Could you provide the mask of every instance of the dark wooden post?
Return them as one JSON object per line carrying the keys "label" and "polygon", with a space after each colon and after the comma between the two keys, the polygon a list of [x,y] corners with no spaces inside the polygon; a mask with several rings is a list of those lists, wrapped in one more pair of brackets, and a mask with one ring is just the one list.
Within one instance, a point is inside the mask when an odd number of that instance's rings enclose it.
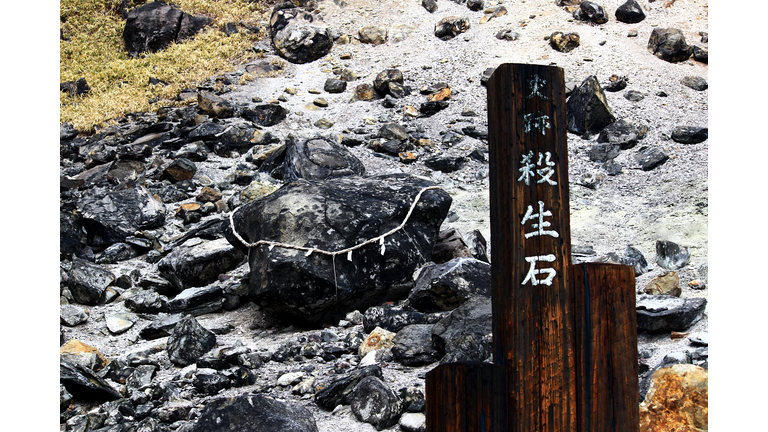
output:
{"label": "dark wooden post", "polygon": [[515,397],[510,402],[517,414],[507,430],[524,432],[575,431],[577,422],[575,357],[573,333],[572,291],[570,285],[570,242],[565,90],[563,69],[557,67],[522,64],[501,64],[488,81],[488,110],[490,165],[490,192],[494,362],[508,368],[509,390]]}
{"label": "dark wooden post", "polygon": [[634,270],[632,266],[598,263],[575,264],[572,271],[575,302],[576,331],[577,389],[579,431],[590,432],[630,432],[639,430],[639,416],[637,326]]}

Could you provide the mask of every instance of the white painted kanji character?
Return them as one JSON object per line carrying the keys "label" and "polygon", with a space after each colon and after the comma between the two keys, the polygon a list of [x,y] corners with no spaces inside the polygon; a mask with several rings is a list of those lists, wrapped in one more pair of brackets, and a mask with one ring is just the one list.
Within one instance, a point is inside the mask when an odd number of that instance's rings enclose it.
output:
{"label": "white painted kanji character", "polygon": [[[557,185],[556,181],[551,179],[551,177],[555,172],[553,168],[556,164],[550,160],[551,156],[551,152],[545,152],[543,155],[540,151],[539,158],[537,164],[540,167],[537,171],[541,178],[537,183],[542,183],[546,182],[551,185]],[[543,156],[546,156],[545,166],[541,168]]]}
{"label": "white painted kanji character", "polygon": [[527,97],[527,99],[531,99],[536,96],[538,96],[544,100],[548,100],[547,97],[540,93],[540,90],[543,89],[546,83],[546,80],[541,79],[536,73],[533,79],[528,80],[528,85],[531,92]]}
{"label": "white painted kanji character", "polygon": [[538,115],[531,113],[523,115],[524,123],[524,133],[530,133],[533,128],[537,129],[543,134],[541,135],[546,135],[546,130],[551,128],[550,124],[548,121],[550,117],[539,112]]}
{"label": "white painted kanji character", "polygon": [[521,163],[521,167],[519,170],[522,174],[518,179],[518,181],[523,180],[526,185],[529,185],[529,178],[535,177],[535,171],[536,165],[533,161],[534,155],[533,151],[529,151],[529,154],[524,154]]}
{"label": "white painted kanji character", "polygon": [[[556,275],[556,269],[551,268],[536,269],[536,261],[553,262],[557,259],[552,253],[547,255],[541,256],[525,257],[525,259],[530,265],[528,273],[522,283],[523,286],[530,281],[532,286],[536,286],[540,284],[551,286],[553,280]],[[548,276],[543,280],[537,279],[536,276],[542,273],[546,273]]]}
{"label": "white painted kanji character", "polygon": [[539,208],[539,212],[534,214],[532,205],[528,205],[527,211],[522,220],[521,224],[524,225],[529,220],[538,222],[531,225],[537,230],[529,233],[525,233],[524,236],[526,239],[534,236],[548,235],[557,238],[559,237],[559,233],[553,230],[544,229],[552,225],[550,222],[544,220],[545,217],[551,217],[552,215],[551,210],[544,211],[544,202],[538,200]]}

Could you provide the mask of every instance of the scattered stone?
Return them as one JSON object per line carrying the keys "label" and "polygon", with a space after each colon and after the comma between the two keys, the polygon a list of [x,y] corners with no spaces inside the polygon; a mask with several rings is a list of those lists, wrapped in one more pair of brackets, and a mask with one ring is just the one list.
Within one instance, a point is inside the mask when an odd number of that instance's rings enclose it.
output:
{"label": "scattered stone", "polygon": [[592,134],[598,132],[616,120],[608,104],[604,93],[596,77],[594,75],[587,77],[566,102],[566,118],[568,130],[577,134]]}
{"label": "scattered stone", "polygon": [[422,5],[425,9],[431,13],[434,13],[438,8],[438,4],[437,6],[436,0],[422,0]]}
{"label": "scattered stone", "polygon": [[707,81],[703,77],[695,76],[686,76],[681,80],[681,84],[686,86],[697,91],[703,91],[707,89],[708,85]]}
{"label": "scattered stone", "polygon": [[699,320],[706,306],[707,300],[703,298],[696,298],[682,299],[677,297],[665,295],[654,295],[640,294],[637,298],[637,313],[638,331],[652,333],[667,333],[671,331],[684,331]]}
{"label": "scattered stone", "polygon": [[565,34],[559,31],[551,34],[550,37],[550,44],[552,48],[560,52],[567,53],[578,47],[580,44],[580,36],[576,33],[569,33]]}
{"label": "scattered stone", "polygon": [[273,126],[281,122],[287,117],[287,110],[281,106],[276,104],[264,104],[245,109],[241,113],[242,117],[257,124],[257,125],[266,127]]}
{"label": "scattered stone", "polygon": [[444,264],[426,266],[420,271],[414,287],[408,298],[411,305],[419,311],[428,313],[433,312],[454,310],[469,299],[477,295],[491,297],[490,264],[471,258],[462,257],[454,259]]}
{"label": "scattered stone", "polygon": [[441,356],[434,347],[432,341],[432,333],[433,325],[429,324],[413,324],[405,327],[398,332],[392,340],[393,345],[391,349],[395,360],[407,366],[412,366],[433,363],[439,360]]}
{"label": "scattered stone", "polygon": [[357,86],[354,91],[354,96],[351,101],[369,101],[377,99],[379,97],[376,93],[373,86],[370,84],[365,83]]}
{"label": "scattered stone", "polygon": [[644,171],[649,171],[665,163],[669,158],[669,156],[659,149],[655,147],[644,147],[639,150],[637,154],[634,156],[636,161]]}
{"label": "scattered stone", "polygon": [[671,137],[673,141],[684,144],[698,144],[708,139],[708,127],[686,126],[677,126],[672,132]]}
{"label": "scattered stone", "polygon": [[437,264],[443,264],[455,258],[464,257],[472,257],[472,255],[467,244],[459,231],[455,229],[440,231],[433,250],[433,255],[432,260]]}
{"label": "scattered stone", "polygon": [[603,24],[608,22],[608,17],[603,7],[591,1],[582,1],[579,8],[573,14],[574,18],[583,21],[589,21],[596,24]]}
{"label": "scattered stone", "polygon": [[[445,191],[429,190],[423,193],[419,203],[403,229],[409,234],[398,231],[380,241],[332,260],[330,256],[287,248],[262,246],[250,249],[249,293],[268,313],[293,317],[302,322],[320,325],[326,322],[337,322],[350,310],[361,310],[407,292],[413,286],[411,275],[419,265],[430,258],[438,228],[447,213],[451,199]],[[368,239],[375,239],[383,234],[385,227],[400,225],[418,192],[432,183],[407,175],[385,175],[365,178],[350,176],[312,182],[298,181],[286,185],[265,198],[243,206],[233,216],[234,228],[247,241],[268,240],[329,251],[344,250]],[[223,230],[231,243],[246,252],[245,246],[232,235],[230,223]],[[276,217],[279,214],[292,214],[291,218]],[[273,274],[282,274],[281,278],[267,277]],[[376,280],[374,287],[367,281]]]}
{"label": "scattered stone", "polygon": [[693,48],[687,44],[684,36],[681,30],[672,28],[660,28],[658,27],[653,30],[648,43],[648,50],[659,58],[669,62],[675,63],[684,61],[691,57]]}
{"label": "scattered stone", "polygon": [[423,159],[424,165],[433,170],[440,171],[446,173],[454,172],[462,168],[467,161],[467,158],[463,156],[455,155],[440,154]]}
{"label": "scattered stone", "polygon": [[631,24],[638,23],[644,20],[646,16],[642,8],[636,0],[628,0],[618,7],[615,13],[615,16],[618,21]]}
{"label": "scattered stone", "polygon": [[190,160],[182,158],[178,158],[171,162],[163,171],[161,176],[161,180],[168,180],[174,183],[192,179],[197,170],[196,165]]}
{"label": "scattered stone", "polygon": [[71,339],[60,348],[60,358],[72,364],[80,366],[94,372],[100,372],[107,364],[107,358],[96,348],[86,344],[76,339]]}
{"label": "scattered stone", "polygon": [[396,333],[406,326],[413,324],[434,324],[445,316],[444,313],[425,314],[417,311],[400,307],[394,307],[386,304],[384,305],[371,307],[366,310],[362,320],[364,331],[371,332],[378,327],[391,332]]}
{"label": "scattered stone", "polygon": [[95,190],[82,198],[77,205],[83,227],[86,231],[89,245],[106,246],[119,242],[124,242],[126,238],[141,230],[161,227],[165,221],[165,207],[152,196],[146,188],[140,187],[112,191]]}
{"label": "scattered stone", "polygon": [[130,310],[137,313],[157,313],[165,309],[166,305],[166,298],[153,290],[141,290],[125,299],[124,304]]}
{"label": "scattered stone", "polygon": [[223,290],[220,286],[214,284],[206,286],[185,289],[171,300],[166,303],[166,310],[171,313],[184,312],[195,315],[192,310],[216,301],[221,301]]}
{"label": "scattered stone", "polygon": [[480,19],[479,23],[482,24],[486,23],[493,18],[500,17],[507,14],[508,12],[505,6],[497,6],[493,8],[486,9],[484,12],[484,16]]}
{"label": "scattered stone", "polygon": [[194,162],[205,162],[208,158],[209,152],[203,141],[197,141],[192,143],[186,144],[177,151],[172,155],[176,158],[184,158]]}
{"label": "scattered stone", "polygon": [[390,86],[392,83],[403,84],[404,80],[402,72],[398,69],[388,69],[378,73],[373,82],[373,87],[380,95],[391,94],[397,98],[398,95],[392,94]]}
{"label": "scattered stone", "polygon": [[624,95],[625,99],[626,99],[633,102],[637,102],[641,101],[645,97],[641,92],[634,90],[628,90]]}
{"label": "scattered stone", "polygon": [[355,387],[349,396],[349,402],[353,413],[358,420],[364,422],[371,424],[379,431],[394,425],[398,420],[401,413],[401,402],[396,393],[376,376],[369,376],[362,379]]}
{"label": "scattered stone", "polygon": [[466,0],[466,4],[469,9],[473,11],[479,11],[483,9],[484,7],[484,0]]}
{"label": "scattered stone", "polygon": [[635,271],[635,276],[641,275],[651,270],[651,266],[650,266],[642,253],[637,249],[631,246],[627,246],[625,250],[624,254],[620,259],[620,264],[633,266]]}
{"label": "scattered stone", "polygon": [[663,268],[670,270],[677,270],[685,266],[690,261],[690,253],[687,247],[682,246],[670,241],[657,240],[656,245],[656,262]]}
{"label": "scattered stone", "polygon": [[626,88],[627,84],[627,78],[624,76],[620,77],[614,74],[609,77],[609,82],[603,87],[605,91],[614,92],[620,91]]}
{"label": "scattered stone", "polygon": [[324,24],[318,15],[314,15],[297,7],[278,8],[287,4],[283,3],[274,9],[270,21],[270,28],[273,45],[280,56],[293,63],[301,64],[311,62],[323,57],[331,51],[333,42],[329,28]]}
{"label": "scattered stone", "polygon": [[440,363],[463,361],[476,361],[481,362],[487,359],[491,353],[491,347],[490,338],[486,337],[492,332],[492,306],[490,298],[483,296],[474,296],[456,309],[448,316],[439,321],[433,328],[433,342],[438,352],[444,355]]}
{"label": "scattered stone", "polygon": [[[91,90],[85,78],[82,77],[75,81],[60,82],[60,91],[66,92],[70,97],[83,96],[87,95]],[[77,136],[77,131],[75,131],[74,136]],[[72,136],[71,131],[67,136]]]}
{"label": "scattered stone", "polygon": [[204,113],[210,116],[220,118],[229,118],[233,116],[235,111],[232,103],[220,97],[208,92],[200,92],[197,97],[198,107]]}
{"label": "scattered stone", "polygon": [[449,106],[449,103],[446,101],[429,101],[420,105],[419,111],[422,115],[427,116],[431,116],[443,110]]}
{"label": "scattered stone", "polygon": [[315,138],[290,141],[285,152],[285,160],[283,168],[283,177],[286,182],[291,182],[298,179],[315,180],[322,180],[355,175],[361,176],[365,174],[365,169],[361,161],[342,145],[332,142],[329,138],[317,137]]}
{"label": "scattered stone", "polygon": [[660,369],[654,373],[649,391],[640,406],[640,432],[649,432],[677,430],[708,431],[708,374],[707,370],[699,366],[687,364],[679,364]]}
{"label": "scattered stone", "polygon": [[597,139],[598,143],[606,143],[617,146],[622,150],[626,150],[634,147],[641,138],[641,132],[637,127],[623,119],[617,121],[610,124],[600,131]]}
{"label": "scattered stone", "polygon": [[376,327],[366,338],[360,345],[358,349],[358,356],[362,358],[370,352],[378,350],[389,349],[393,347],[393,340],[397,333],[378,327]]}
{"label": "scattered stone", "polygon": [[317,393],[315,393],[314,399],[318,406],[327,411],[331,411],[339,405],[345,404],[349,404],[348,397],[362,379],[371,376],[382,378],[383,374],[381,368],[377,365],[371,365],[356,369],[344,375],[332,377],[327,382],[319,384]]}
{"label": "scattered stone", "polygon": [[67,285],[74,298],[78,303],[88,305],[96,305],[99,301],[106,290],[116,279],[113,273],[99,265],[91,263],[82,259],[74,258],[72,262],[72,266],[70,270],[67,274]]}
{"label": "scattered stone", "polygon": [[183,367],[196,362],[201,357],[215,346],[216,340],[215,334],[201,326],[193,316],[188,315],[179,320],[169,337],[167,343],[167,350],[169,358],[176,366]]}
{"label": "scattered stone", "polygon": [[671,271],[658,276],[649,282],[643,290],[644,293],[652,295],[667,295],[676,297],[680,297],[682,293],[682,290],[679,284],[679,276],[677,272]]}
{"label": "scattered stone", "polygon": [[329,93],[342,93],[346,90],[347,86],[347,81],[333,78],[326,79],[324,86],[324,90]]}
{"label": "scattered stone", "polygon": [[212,18],[195,16],[182,12],[179,8],[160,2],[153,2],[133,9],[127,16],[123,36],[126,48],[132,58],[146,52],[158,52],[172,43],[178,43],[196,34],[212,22]]}
{"label": "scattered stone", "polygon": [[121,399],[123,396],[104,379],[95,374],[90,370],[78,364],[71,363],[67,360],[61,358],[60,363],[60,383],[64,385],[68,392],[76,399],[107,401]]}
{"label": "scattered stone", "polygon": [[401,429],[406,432],[426,432],[426,416],[422,413],[414,413],[410,412],[408,413],[404,413],[400,418],[398,424]]}
{"label": "scattered stone", "polygon": [[697,45],[696,44],[693,48],[693,56],[695,60],[700,62],[707,63],[708,63],[708,49]]}
{"label": "scattered stone", "polygon": [[83,309],[79,307],[74,305],[67,304],[60,306],[60,319],[61,323],[67,326],[72,327],[76,326],[85,322],[89,319],[88,315]]}
{"label": "scattered stone", "polygon": [[158,271],[180,291],[188,287],[204,286],[216,281],[219,275],[233,269],[242,262],[244,255],[241,251],[235,248],[224,238],[209,241],[193,238],[180,245],[158,263]]}
{"label": "scattered stone", "polygon": [[317,432],[317,426],[311,413],[304,407],[275,399],[259,394],[250,394],[240,396],[214,399],[207,403],[205,407],[189,432],[223,432],[237,430],[246,430],[256,432],[270,432],[274,431],[289,432]]}
{"label": "scattered stone", "polygon": [[361,42],[376,45],[378,45],[386,43],[388,38],[388,31],[386,27],[380,26],[371,25],[367,25],[359,29],[358,34],[359,38]]}
{"label": "scattered stone", "polygon": [[139,318],[135,314],[131,313],[116,313],[105,317],[107,327],[110,332],[115,335],[121,334],[129,330],[137,322]]}
{"label": "scattered stone", "polygon": [[598,143],[592,145],[589,150],[589,159],[594,162],[598,162],[603,163],[615,159],[619,155],[621,148],[620,144],[615,144],[606,142]]}
{"label": "scattered stone", "polygon": [[461,33],[465,32],[471,27],[468,19],[456,16],[448,16],[443,18],[435,25],[434,32],[435,35],[442,40],[447,40],[452,38]]}

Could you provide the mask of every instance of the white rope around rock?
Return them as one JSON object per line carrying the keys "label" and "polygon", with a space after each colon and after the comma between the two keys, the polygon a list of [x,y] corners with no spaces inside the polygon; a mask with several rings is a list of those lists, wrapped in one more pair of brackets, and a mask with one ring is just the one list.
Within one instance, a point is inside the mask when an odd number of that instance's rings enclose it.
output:
{"label": "white rope around rock", "polygon": [[430,190],[441,189],[439,186],[429,186],[420,190],[414,199],[409,210],[401,224],[397,227],[381,235],[347,248],[336,251],[328,251],[316,248],[265,240],[260,240],[256,242],[252,243],[247,242],[240,236],[235,227],[233,218],[235,214],[241,207],[232,212],[229,219],[232,231],[235,237],[249,249],[257,246],[264,245],[269,246],[269,250],[278,247],[306,251],[305,256],[309,256],[314,253],[318,253],[331,256],[335,258],[336,255],[347,254],[347,259],[351,261],[353,251],[378,241],[381,245],[380,252],[383,255],[385,251],[385,246],[384,242],[385,238],[404,228],[422,195],[426,191]]}

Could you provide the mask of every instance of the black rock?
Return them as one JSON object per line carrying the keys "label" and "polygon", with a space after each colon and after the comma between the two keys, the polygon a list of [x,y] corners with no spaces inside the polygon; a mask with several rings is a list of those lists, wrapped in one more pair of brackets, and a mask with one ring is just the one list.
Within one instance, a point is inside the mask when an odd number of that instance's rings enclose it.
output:
{"label": "black rock", "polygon": [[696,44],[693,48],[693,56],[695,60],[700,62],[707,63],[708,63],[708,49],[697,45]]}
{"label": "black rock", "polygon": [[702,91],[707,89],[708,85],[707,81],[703,77],[693,76],[686,76],[681,80],[681,84],[686,86],[697,91]]}
{"label": "black rock", "polygon": [[60,91],[63,91],[67,93],[72,97],[77,96],[83,96],[88,94],[91,90],[85,78],[80,78],[75,81],[69,81],[60,83]]}
{"label": "black rock", "polygon": [[425,9],[431,13],[435,12],[438,8],[438,6],[436,2],[436,0],[422,0],[422,5]]}
{"label": "black rock", "polygon": [[165,221],[165,208],[143,186],[111,192],[103,190],[93,190],[79,201],[77,205],[82,224],[86,231],[89,245],[106,246],[119,242],[125,241],[126,237],[133,235],[137,231],[161,227]]}
{"label": "black rock", "polygon": [[236,268],[242,262],[244,255],[239,249],[235,248],[224,238],[210,241],[194,238],[177,247],[158,263],[158,271],[178,289],[182,290],[189,287],[205,286],[217,280],[219,275]]}
{"label": "black rock", "polygon": [[491,297],[491,265],[473,258],[456,258],[444,264],[426,266],[420,272],[413,289],[408,297],[410,305],[421,312],[452,311],[474,296],[480,296]]}
{"label": "black rock", "polygon": [[424,159],[424,165],[433,170],[440,171],[446,173],[454,172],[462,168],[467,159],[463,156],[441,154],[433,156]]}
{"label": "black rock", "polygon": [[187,133],[187,139],[194,141],[199,140],[208,141],[217,139],[220,134],[224,132],[226,128],[223,124],[210,121],[199,124]]}
{"label": "black rock", "polygon": [[640,294],[637,299],[637,317],[638,331],[652,333],[668,333],[672,331],[685,331],[699,319],[706,306],[707,300],[703,298],[694,298],[684,299],[667,295],[654,295]]}
{"label": "black rock", "polygon": [[479,11],[483,9],[484,7],[484,0],[466,0],[466,4],[469,9],[473,11]]}
{"label": "black rock", "polygon": [[604,93],[596,77],[594,76],[588,76],[570,97],[566,104],[567,113],[566,118],[568,130],[577,134],[590,134],[598,132],[603,128],[614,122],[615,118],[608,104]]}
{"label": "black rock", "polygon": [[433,251],[432,261],[438,264],[444,264],[456,258],[472,256],[466,242],[459,231],[455,229],[447,229],[449,230],[444,230],[439,233]]}
{"label": "black rock", "polygon": [[605,127],[599,134],[597,139],[598,143],[607,143],[619,146],[623,151],[634,147],[641,138],[641,132],[637,127],[623,119],[621,119]]}
{"label": "black rock", "polygon": [[105,380],[84,367],[60,358],[60,383],[64,385],[66,389],[75,399],[96,400],[105,401],[121,399],[122,395]]}
{"label": "black rock", "polygon": [[212,22],[211,18],[193,16],[185,13],[176,7],[160,2],[152,2],[132,10],[127,16],[123,36],[128,54],[133,57],[145,52],[156,52],[175,42],[180,42],[194,35]]}
{"label": "black rock", "polygon": [[644,20],[646,16],[640,5],[636,0],[627,0],[625,3],[618,7],[615,13],[615,16],[618,21],[626,23],[638,23]]}
{"label": "black rock", "polygon": [[470,232],[464,236],[468,248],[471,254],[474,258],[483,262],[489,263],[487,252],[488,248],[486,240],[480,231],[476,229]]}
{"label": "black rock", "polygon": [[[352,310],[360,310],[403,295],[413,286],[411,276],[417,267],[430,258],[438,228],[447,214],[451,199],[446,192],[439,190],[425,190],[404,227],[381,240],[380,236],[402,224],[415,198],[423,188],[433,186],[430,182],[412,176],[396,174],[364,178],[353,176],[311,182],[300,180],[287,184],[270,195],[241,207],[233,216],[234,227],[244,241],[251,243],[263,240],[334,252],[347,249],[370,239],[378,239],[373,243],[337,257],[282,247],[259,246],[250,249],[249,293],[268,313],[295,317],[300,322],[316,325],[336,321]],[[244,244],[232,234],[232,226],[226,225],[225,234],[232,244],[248,253]]]}
{"label": "black rock", "polygon": [[635,155],[635,159],[640,166],[645,171],[649,171],[665,163],[669,158],[669,156],[659,149],[655,147],[647,147],[642,149]]}
{"label": "black rock", "polygon": [[71,212],[60,211],[60,254],[74,254],[86,247],[86,237],[83,230],[79,215]]}
{"label": "black rock", "polygon": [[452,38],[461,33],[465,32],[470,28],[470,24],[468,19],[455,16],[449,16],[443,18],[435,25],[434,32],[435,35],[442,40],[447,40]]}
{"label": "black rock", "polygon": [[669,270],[677,270],[685,266],[690,261],[690,253],[687,248],[670,241],[657,240],[656,245],[656,262],[663,268]]}
{"label": "black rock", "polygon": [[369,333],[377,327],[396,333],[408,325],[419,324],[434,324],[444,317],[445,314],[435,313],[431,313],[427,314],[416,311],[388,305],[385,304],[380,306],[374,306],[367,309],[363,315],[363,328],[366,333]]}
{"label": "black rock", "polygon": [[394,345],[391,349],[395,360],[407,366],[411,366],[427,364],[435,362],[439,360],[441,356],[433,346],[432,337],[432,331],[433,325],[429,324],[413,324],[405,327],[397,332],[392,341]]}
{"label": "black rock", "polygon": [[409,136],[407,131],[405,127],[396,123],[388,123],[381,126],[378,134],[381,138],[388,139],[392,139],[402,141],[408,140]]}
{"label": "black rock", "polygon": [[221,432],[236,431],[269,432],[279,431],[284,432],[317,432],[317,426],[311,413],[304,407],[257,394],[250,394],[236,397],[214,399],[207,403],[205,407],[189,432]]}
{"label": "black rock", "polygon": [[198,372],[192,382],[194,387],[198,393],[208,395],[214,395],[224,389],[229,388],[231,384],[229,379],[217,373],[204,373]]}
{"label": "black rock", "polygon": [[554,32],[549,36],[550,45],[552,48],[560,52],[567,53],[578,47],[580,44],[580,36],[576,33],[565,33],[558,31],[559,32]]}
{"label": "black rock", "polygon": [[217,136],[217,140],[214,145],[214,149],[215,153],[224,157],[231,157],[231,152],[236,152],[239,154],[246,154],[252,147],[265,144],[273,140],[271,132],[262,132],[256,128],[248,125],[241,124],[237,124],[229,127]]}
{"label": "black rock", "polygon": [[152,290],[142,290],[137,293],[125,299],[124,304],[130,310],[137,313],[156,313],[165,310],[166,298]]}
{"label": "black rock", "polygon": [[328,54],[332,48],[333,42],[329,28],[322,21],[319,16],[312,14],[297,7],[292,7],[280,9],[276,7],[273,11],[270,22],[270,28],[273,45],[280,56],[293,63],[303,64],[314,61]]}
{"label": "black rock", "polygon": [[486,68],[481,76],[481,84],[482,86],[486,86],[492,75],[495,70],[495,68]]}
{"label": "black rock", "polygon": [[402,402],[404,412],[411,412],[416,413],[425,411],[425,396],[423,391],[415,387],[410,387],[406,388],[402,388],[397,392]]}
{"label": "black rock", "polygon": [[615,159],[619,154],[621,149],[620,145],[605,142],[603,143],[597,143],[592,145],[589,150],[589,158],[591,161],[603,163]]}
{"label": "black rock", "polygon": [[573,14],[574,18],[583,21],[589,21],[596,24],[602,24],[608,22],[608,17],[603,7],[591,1],[582,1],[579,8]]}
{"label": "black rock", "polygon": [[186,289],[169,301],[167,303],[166,310],[170,313],[182,312],[205,304],[222,297],[223,291],[220,286],[213,285],[203,286],[204,287],[190,288]]}
{"label": "black rock", "polygon": [[284,120],[287,116],[287,110],[281,106],[276,104],[264,104],[249,108],[243,109],[241,116],[242,117],[257,124],[258,125],[266,127],[275,125]]}
{"label": "black rock", "polygon": [[361,380],[349,396],[349,400],[352,411],[359,421],[372,424],[378,431],[394,425],[402,412],[402,407],[400,399],[393,390],[377,377],[373,376],[368,376]]}
{"label": "black rock", "polygon": [[147,340],[151,340],[169,336],[183,316],[182,313],[172,315],[158,318],[153,321],[142,329],[139,334],[141,337]]}
{"label": "black rock", "polygon": [[99,265],[78,258],[74,258],[72,262],[72,266],[70,270],[67,274],[67,285],[75,300],[79,303],[87,305],[96,305],[102,297],[108,286],[110,286],[116,279],[113,273]]}
{"label": "black rock", "polygon": [[318,406],[327,411],[332,411],[336,406],[344,404],[349,404],[348,397],[362,379],[370,376],[382,378],[382,369],[377,365],[370,365],[352,371],[344,375],[331,378],[328,382],[322,383],[318,386],[318,390],[314,397],[314,399]]}
{"label": "black rock", "polygon": [[216,340],[216,336],[211,332],[201,326],[193,316],[187,315],[178,322],[168,339],[166,347],[170,361],[178,366],[183,367],[196,362],[201,357],[215,346]]}
{"label": "black rock", "polygon": [[[390,83],[397,83],[402,85],[404,82],[403,73],[398,69],[388,69],[381,72],[374,78],[373,87],[380,95],[390,94]],[[399,95],[393,94],[397,99]]]}
{"label": "black rock", "polygon": [[347,86],[347,81],[342,80],[338,79],[330,78],[326,80],[324,86],[324,90],[329,93],[342,93],[346,90]]}
{"label": "black rock", "polygon": [[684,61],[691,57],[693,48],[686,43],[685,37],[681,30],[672,28],[657,28],[653,30],[648,43],[648,50],[661,59],[666,61],[675,63]]}
{"label": "black rock", "polygon": [[621,91],[627,87],[627,77],[620,77],[616,75],[612,75],[609,79],[609,82],[605,84],[603,88],[605,91],[614,92]]}
{"label": "black rock", "polygon": [[628,101],[638,102],[643,99],[644,99],[645,96],[640,92],[635,90],[628,90],[624,95],[625,99],[630,100]]}
{"label": "black rock", "polygon": [[622,165],[614,160],[610,160],[603,164],[603,168],[606,172],[609,175],[613,176],[621,174],[623,171]]}
{"label": "black rock", "polygon": [[283,179],[288,183],[299,179],[312,180],[322,180],[354,175],[361,176],[365,174],[365,168],[361,161],[342,145],[335,143],[327,138],[318,137],[310,139],[292,140],[287,145],[283,170]]}
{"label": "black rock", "polygon": [[708,139],[708,128],[704,127],[688,126],[677,126],[673,131],[671,137],[673,141],[684,144],[695,144],[700,143]]}
{"label": "black rock", "polygon": [[643,254],[637,249],[633,247],[628,245],[624,253],[624,254],[621,258],[620,263],[624,265],[629,265],[634,267],[635,276],[641,275],[652,269],[646,260]]}
{"label": "black rock", "polygon": [[444,318],[433,327],[433,342],[438,352],[445,354],[441,362],[476,361],[483,362],[491,353],[490,339],[486,337],[492,332],[492,305],[490,297],[476,296],[471,298],[452,312],[448,317]]}

